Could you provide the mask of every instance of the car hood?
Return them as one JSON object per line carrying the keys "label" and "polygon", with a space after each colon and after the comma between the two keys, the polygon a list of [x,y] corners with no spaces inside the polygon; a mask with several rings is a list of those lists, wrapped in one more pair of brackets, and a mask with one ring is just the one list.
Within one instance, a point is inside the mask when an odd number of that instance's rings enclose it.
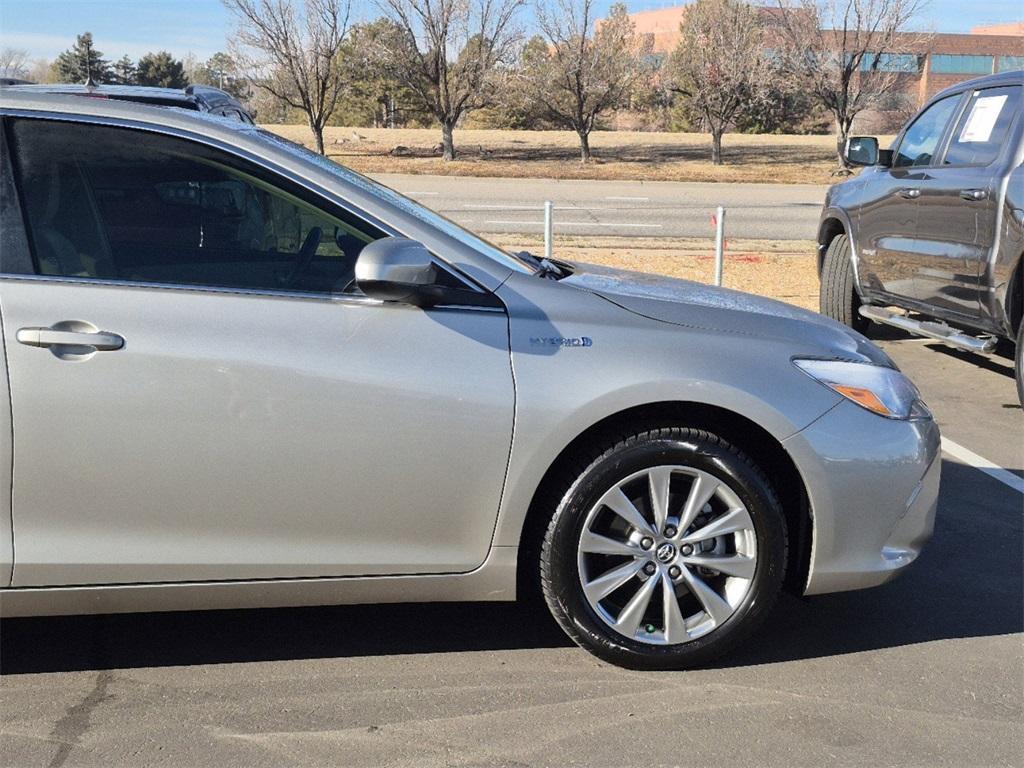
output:
{"label": "car hood", "polygon": [[896,367],[883,351],[857,332],[819,314],[785,303],[734,290],[711,286],[691,281],[586,264],[573,264],[573,273],[561,282],[593,293],[631,312],[654,320],[691,328],[746,335],[755,337],[794,340],[794,354],[818,354],[854,360],[866,360],[877,364]]}

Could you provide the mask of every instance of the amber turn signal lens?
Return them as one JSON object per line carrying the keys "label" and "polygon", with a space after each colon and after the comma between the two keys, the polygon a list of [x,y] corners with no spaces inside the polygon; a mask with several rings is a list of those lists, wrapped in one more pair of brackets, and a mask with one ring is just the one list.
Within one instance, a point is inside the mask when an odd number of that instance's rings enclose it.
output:
{"label": "amber turn signal lens", "polygon": [[891,416],[891,412],[872,391],[860,387],[830,383],[830,387],[840,394],[869,410],[886,417]]}

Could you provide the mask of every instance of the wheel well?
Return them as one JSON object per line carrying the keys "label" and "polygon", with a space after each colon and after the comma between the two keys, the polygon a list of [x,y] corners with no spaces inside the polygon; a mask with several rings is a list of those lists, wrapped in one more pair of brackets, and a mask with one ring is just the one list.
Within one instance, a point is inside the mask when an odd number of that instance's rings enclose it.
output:
{"label": "wheel well", "polygon": [[845,228],[842,222],[836,218],[828,218],[821,226],[819,230],[818,241],[817,268],[820,275],[826,250],[834,238],[845,233]]}
{"label": "wheel well", "polygon": [[812,515],[805,487],[796,466],[778,440],[750,419],[726,409],[699,403],[679,402],[663,402],[634,407],[607,417],[584,431],[563,449],[546,473],[533,496],[521,534],[518,569],[518,595],[525,597],[539,597],[540,591],[537,564],[544,535],[567,473],[586,455],[588,446],[621,434],[624,430],[635,431],[673,426],[703,429],[716,434],[742,450],[766,473],[778,496],[785,515],[789,545],[785,586],[790,591],[801,594],[807,578],[811,553]]}

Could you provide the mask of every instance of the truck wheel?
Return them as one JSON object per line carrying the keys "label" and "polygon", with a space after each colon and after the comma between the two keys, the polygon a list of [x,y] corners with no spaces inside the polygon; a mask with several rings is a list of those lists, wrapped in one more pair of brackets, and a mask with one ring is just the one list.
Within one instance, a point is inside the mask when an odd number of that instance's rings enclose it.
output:
{"label": "truck wheel", "polygon": [[1023,409],[1024,407],[1024,320],[1022,320],[1019,327],[1016,340],[1015,359],[1015,376],[1019,401]]}
{"label": "truck wheel", "polygon": [[866,335],[871,322],[860,316],[858,312],[861,302],[855,288],[855,277],[851,261],[849,240],[847,234],[840,234],[832,240],[825,255],[820,276],[820,313]]}

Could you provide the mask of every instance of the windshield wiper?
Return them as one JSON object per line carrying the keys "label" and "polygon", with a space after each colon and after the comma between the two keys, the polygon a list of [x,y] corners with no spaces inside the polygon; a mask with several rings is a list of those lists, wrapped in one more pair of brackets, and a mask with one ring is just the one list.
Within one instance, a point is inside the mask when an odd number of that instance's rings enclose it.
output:
{"label": "windshield wiper", "polygon": [[527,251],[520,251],[516,255],[522,258],[530,261],[536,265],[538,269],[537,275],[542,278],[557,280],[565,276],[566,272],[561,266],[546,258],[540,257]]}

